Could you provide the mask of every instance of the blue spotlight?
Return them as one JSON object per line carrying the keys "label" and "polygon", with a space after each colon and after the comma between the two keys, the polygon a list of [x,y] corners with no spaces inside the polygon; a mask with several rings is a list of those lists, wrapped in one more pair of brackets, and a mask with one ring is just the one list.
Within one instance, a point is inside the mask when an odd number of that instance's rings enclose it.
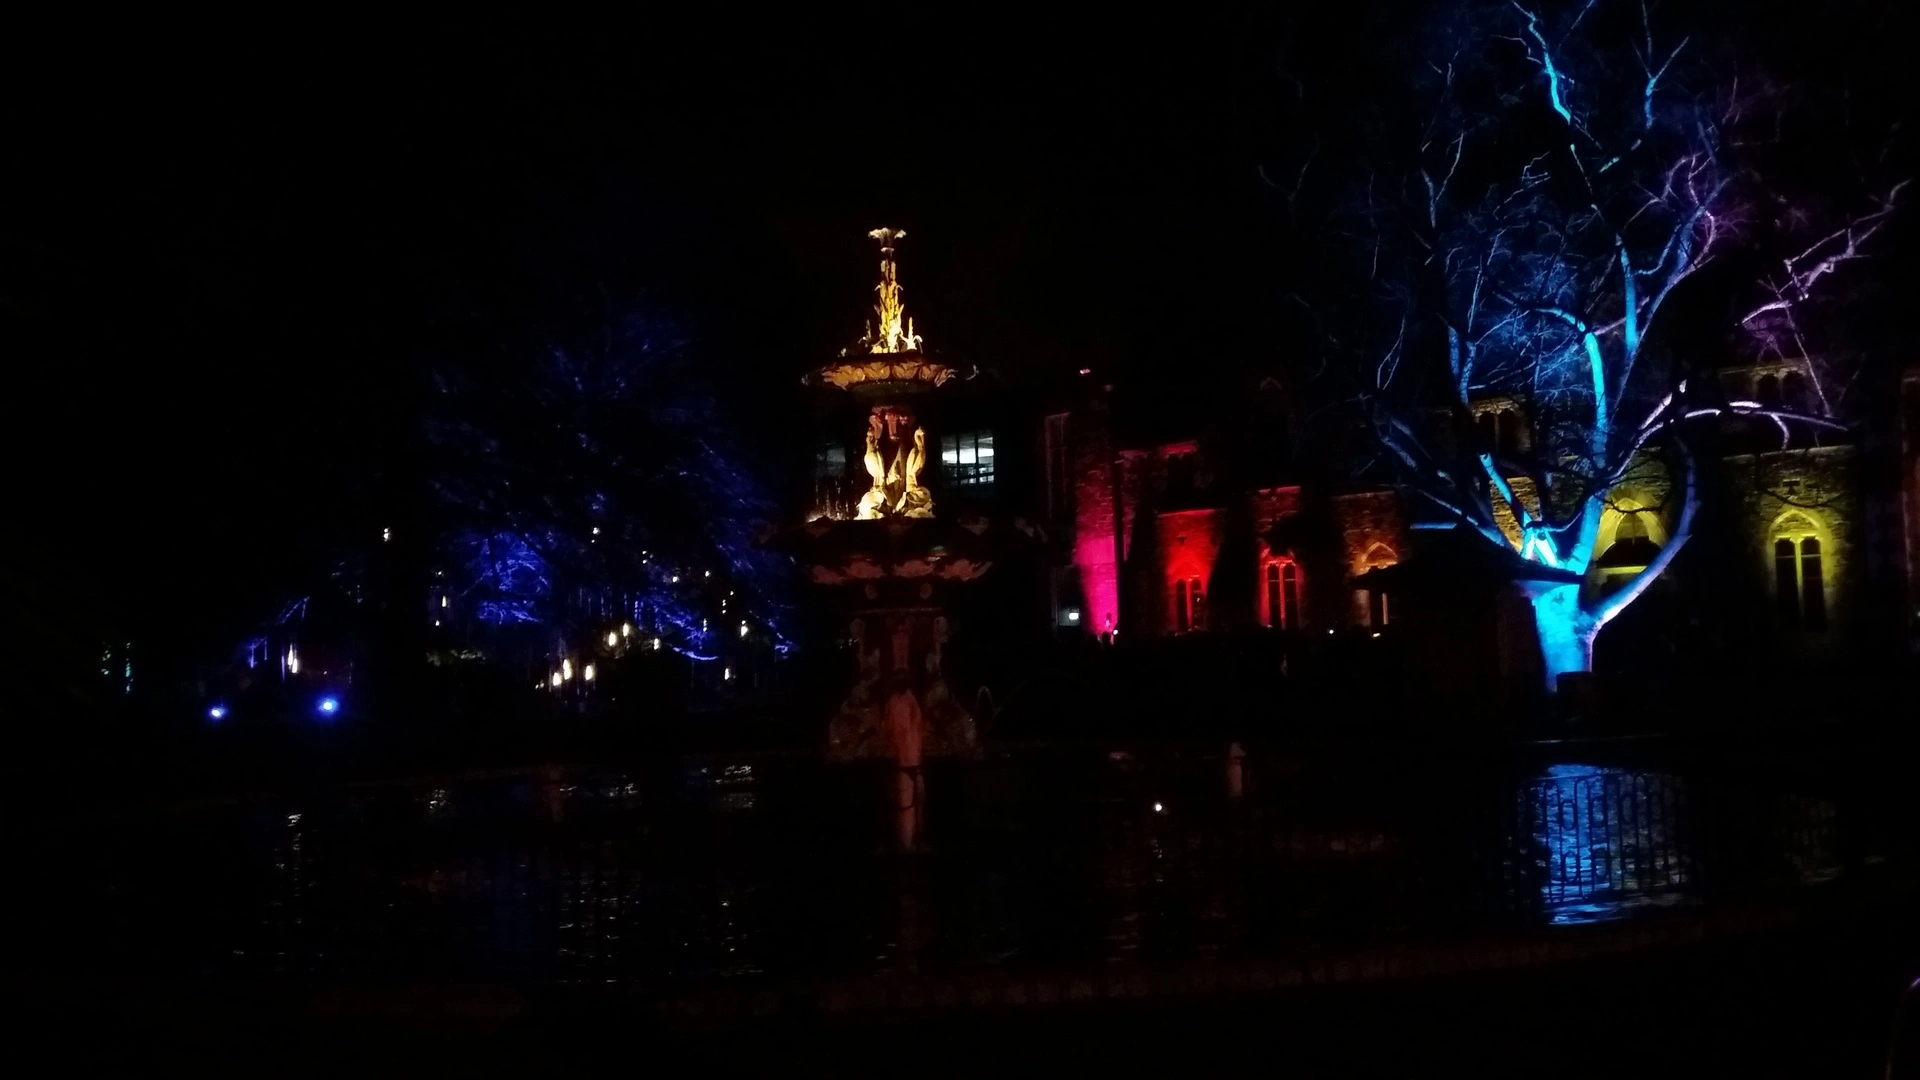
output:
{"label": "blue spotlight", "polygon": [[221,704],[215,704],[208,709],[207,714],[209,720],[213,722],[218,722],[224,719],[227,714],[227,710],[225,706]]}
{"label": "blue spotlight", "polygon": [[316,708],[323,717],[331,717],[337,714],[340,706],[336,697],[326,696],[319,699]]}

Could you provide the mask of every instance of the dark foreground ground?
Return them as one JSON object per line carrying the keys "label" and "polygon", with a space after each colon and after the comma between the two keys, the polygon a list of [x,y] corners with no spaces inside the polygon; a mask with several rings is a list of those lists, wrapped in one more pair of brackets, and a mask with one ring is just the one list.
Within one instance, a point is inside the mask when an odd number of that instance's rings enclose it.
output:
{"label": "dark foreground ground", "polygon": [[1873,1077],[1878,1071],[1898,993],[1920,972],[1919,866],[1904,754],[1808,744],[1742,755],[1723,746],[1594,745],[1515,748],[1506,757],[1360,746],[1346,754],[1257,747],[1234,769],[1222,747],[1030,747],[932,773],[927,855],[893,855],[878,775],[794,758],[651,760],[623,768],[296,790],[200,807],[93,807],[84,776],[4,830],[13,860],[0,998],[13,1058],[78,1075],[563,1075],[607,1068],[640,1075],[1648,1076]]}
{"label": "dark foreground ground", "polygon": [[14,1059],[58,1062],[62,1074],[251,1073],[255,1075],[554,1075],[611,1068],[630,1074],[939,1076],[1066,1075],[1872,1077],[1878,1072],[1896,994],[1920,963],[1914,906],[1903,900],[1741,940],[1530,972],[1346,988],[1328,987],[1198,1003],[960,1012],[921,1022],[794,1020],[697,1032],[660,1021],[657,1012],[590,995],[519,1000],[473,987],[414,989],[387,995],[411,1016],[322,1016],[303,995],[280,995],[272,987],[8,985],[5,996]]}

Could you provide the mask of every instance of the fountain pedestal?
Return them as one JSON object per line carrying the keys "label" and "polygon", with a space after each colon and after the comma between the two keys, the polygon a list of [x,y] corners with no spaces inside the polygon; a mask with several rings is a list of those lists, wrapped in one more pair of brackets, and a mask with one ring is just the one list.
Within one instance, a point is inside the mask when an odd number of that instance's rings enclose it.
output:
{"label": "fountain pedestal", "polygon": [[951,520],[936,513],[932,491],[923,484],[931,443],[916,403],[959,375],[954,368],[925,356],[902,306],[893,255],[900,231],[882,228],[870,234],[881,246],[881,274],[875,316],[863,337],[836,360],[807,376],[807,383],[850,393],[869,406],[859,459],[867,484],[857,497],[832,506],[816,507],[811,521],[789,533],[789,544],[845,620],[847,642],[858,661],[851,688],[828,724],[828,760],[887,759],[895,764],[894,791],[901,847],[917,846],[925,796],[924,763],[928,758],[978,753],[974,719],[956,702],[945,664],[954,629],[948,613],[951,594],[990,569],[991,530],[986,519]]}

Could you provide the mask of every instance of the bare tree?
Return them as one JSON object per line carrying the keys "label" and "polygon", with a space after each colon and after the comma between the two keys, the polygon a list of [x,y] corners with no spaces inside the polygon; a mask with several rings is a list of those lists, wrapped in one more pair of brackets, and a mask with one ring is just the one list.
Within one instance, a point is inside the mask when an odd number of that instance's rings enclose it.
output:
{"label": "bare tree", "polygon": [[[1420,131],[1416,150],[1367,175],[1354,237],[1371,293],[1378,345],[1350,348],[1359,362],[1357,393],[1405,488],[1483,542],[1562,573],[1529,589],[1550,689],[1562,673],[1589,670],[1595,635],[1664,573],[1694,532],[1700,501],[1698,426],[1732,416],[1766,417],[1786,436],[1791,425],[1841,431],[1833,374],[1820,363],[1801,313],[1858,259],[1892,212],[1903,184],[1897,184],[1808,242],[1806,225],[1822,216],[1819,206],[1781,216],[1766,164],[1775,135],[1763,96],[1731,79],[1704,94],[1687,85],[1705,72],[1689,40],[1662,42],[1646,7],[1612,10],[1595,0],[1560,12],[1517,2],[1468,6],[1418,76]],[[1804,366],[1815,385],[1805,404],[1762,402],[1722,393],[1713,357],[1691,354],[1662,338],[1681,296],[1730,288],[1756,290],[1717,330]],[[1667,544],[1620,588],[1598,595],[1564,579],[1585,574],[1595,557],[1609,495],[1634,470],[1664,470],[1673,493]],[[1491,400],[1511,401],[1528,422],[1525,441],[1489,438],[1474,414]],[[1762,250],[1797,231],[1803,239],[1789,250]]]}

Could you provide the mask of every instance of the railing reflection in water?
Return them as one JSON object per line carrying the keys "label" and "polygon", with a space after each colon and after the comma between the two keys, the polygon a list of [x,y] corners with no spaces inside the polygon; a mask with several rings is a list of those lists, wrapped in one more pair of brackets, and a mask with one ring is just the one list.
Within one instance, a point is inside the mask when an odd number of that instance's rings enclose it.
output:
{"label": "railing reflection in water", "polygon": [[774,974],[907,973],[1006,965],[1113,964],[1237,957],[1320,945],[1620,918],[1762,885],[1802,887],[1841,875],[1839,815],[1831,801],[1790,793],[1745,791],[1734,844],[1711,810],[1731,793],[1656,771],[1564,764],[1517,775],[1487,768],[1335,769],[1223,751],[1215,754],[1054,754],[959,765],[929,776],[929,854],[891,855],[883,785],[875,775],[810,766],[693,765],[669,778],[562,774],[256,809],[237,819],[206,819],[169,838],[114,836],[109,874],[45,916],[71,925],[101,966],[312,976],[462,973],[561,983],[662,982]]}
{"label": "railing reflection in water", "polygon": [[1635,907],[1661,905],[1698,897],[1692,834],[1685,786],[1674,776],[1583,765],[1554,765],[1522,794],[1541,879],[1541,900],[1551,922],[1558,924],[1589,922],[1617,916]]}

